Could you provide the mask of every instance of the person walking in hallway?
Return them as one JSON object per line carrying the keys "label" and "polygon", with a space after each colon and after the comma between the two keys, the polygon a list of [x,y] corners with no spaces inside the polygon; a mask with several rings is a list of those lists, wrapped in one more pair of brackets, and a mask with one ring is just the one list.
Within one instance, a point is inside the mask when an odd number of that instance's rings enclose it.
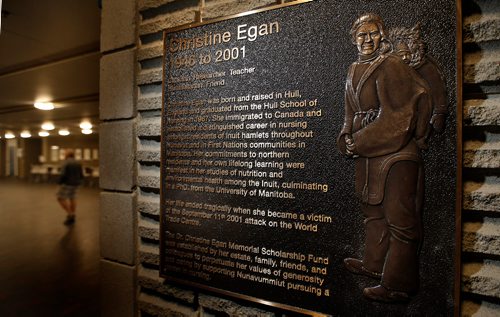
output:
{"label": "person walking in hallway", "polygon": [[75,160],[73,151],[68,151],[65,156],[66,160],[61,170],[61,173],[59,181],[60,187],[57,196],[58,201],[67,214],[66,220],[64,222],[65,225],[71,225],[75,222],[76,200],[76,191],[78,187],[82,183],[83,177],[82,167],[80,163]]}

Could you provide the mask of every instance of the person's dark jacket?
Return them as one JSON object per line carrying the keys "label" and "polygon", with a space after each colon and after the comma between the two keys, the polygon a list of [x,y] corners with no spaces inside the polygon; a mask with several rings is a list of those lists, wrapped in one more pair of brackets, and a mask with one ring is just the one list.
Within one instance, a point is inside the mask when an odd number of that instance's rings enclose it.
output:
{"label": "person's dark jacket", "polygon": [[59,184],[61,184],[73,186],[77,186],[81,184],[83,180],[83,175],[82,168],[81,164],[73,159],[68,159],[63,166],[61,170],[61,174],[59,180]]}

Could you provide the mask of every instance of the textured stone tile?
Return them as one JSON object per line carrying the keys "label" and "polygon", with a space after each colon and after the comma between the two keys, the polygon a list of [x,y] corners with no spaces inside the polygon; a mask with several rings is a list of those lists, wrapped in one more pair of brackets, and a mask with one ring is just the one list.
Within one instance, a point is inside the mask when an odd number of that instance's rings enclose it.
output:
{"label": "textured stone tile", "polygon": [[150,97],[144,98],[139,98],[137,104],[138,111],[139,110],[158,110],[162,108],[162,99],[161,95],[159,96]]}
{"label": "textured stone tile", "polygon": [[118,316],[123,317],[135,317],[136,287],[136,276],[135,267],[128,266],[104,260],[101,260],[101,317],[114,317]]}
{"label": "textured stone tile", "polygon": [[137,17],[136,4],[136,0],[107,0],[102,1],[101,26],[101,51],[104,52],[135,44],[136,42],[136,21]]}
{"label": "textured stone tile", "polygon": [[162,82],[162,70],[163,69],[160,68],[156,69],[150,69],[144,70],[140,72],[137,78],[137,81],[139,85],[149,84],[160,83]]}
{"label": "textured stone tile", "polygon": [[135,133],[135,120],[126,120],[106,123],[101,123],[99,136],[100,144],[100,188],[109,190],[130,191],[135,187],[136,168],[135,159],[136,138]]}
{"label": "textured stone tile", "polygon": [[500,125],[500,96],[492,96],[487,99],[480,99],[468,100],[464,102],[464,122],[469,126],[479,126]]}
{"label": "textured stone tile", "polygon": [[137,95],[135,81],[135,48],[106,55],[101,58],[100,69],[100,120],[125,119],[134,117],[136,113],[135,104]]}
{"label": "textured stone tile", "polygon": [[274,313],[265,311],[255,308],[242,306],[232,301],[212,296],[201,294],[199,296],[199,303],[202,307],[219,312],[226,314],[229,316],[242,316],[265,317],[273,317],[276,315]]}
{"label": "textured stone tile", "polygon": [[466,222],[463,224],[462,251],[480,253],[491,255],[500,255],[500,218],[495,218],[485,217],[482,222]]}
{"label": "textured stone tile", "polygon": [[498,298],[500,299],[500,262],[491,260],[486,260],[483,262],[464,263],[462,267],[462,291]]}
{"label": "textured stone tile", "polygon": [[142,267],[140,267],[138,271],[138,282],[141,287],[150,290],[157,292],[164,295],[178,299],[187,303],[194,303],[195,295],[193,291],[188,290],[173,286],[166,283],[164,278],[160,278],[158,270],[154,270]]}
{"label": "textured stone tile", "polygon": [[489,19],[485,19],[481,21],[472,23],[465,25],[464,30],[464,35],[465,43],[491,41],[500,39],[500,19],[497,17],[490,17]]}
{"label": "textured stone tile", "polygon": [[138,162],[147,163],[155,163],[160,164],[160,156],[161,144],[159,141],[146,139],[140,139],[138,144],[137,153],[137,158]]}
{"label": "textured stone tile", "polygon": [[[465,167],[478,168],[500,168],[500,148],[497,147],[493,148],[488,148],[488,145],[478,145],[478,149],[465,149],[463,158]],[[467,143],[466,141],[466,146],[471,146]]]}
{"label": "textured stone tile", "polygon": [[146,162],[151,163],[151,162],[155,163],[159,163],[160,159],[160,153],[159,151],[141,150],[142,151],[138,151],[137,156],[138,161],[141,162]]}
{"label": "textured stone tile", "polygon": [[160,263],[160,258],[158,246],[152,247],[154,246],[150,246],[142,245],[139,248],[139,259],[141,264],[145,264],[152,265],[158,267],[159,267]]}
{"label": "textured stone tile", "polygon": [[156,8],[166,4],[172,3],[180,0],[139,0],[138,3],[139,10],[142,10],[140,11],[147,9]]}
{"label": "textured stone tile", "polygon": [[137,131],[139,137],[160,137],[161,133],[161,117],[147,117],[149,118],[144,118],[140,121],[138,126]]}
{"label": "textured stone tile", "polygon": [[139,237],[151,240],[159,241],[159,222],[149,219],[144,218],[139,221]]}
{"label": "textured stone tile", "polygon": [[137,210],[141,213],[147,214],[149,215],[158,216],[159,214],[160,207],[159,203],[160,199],[158,194],[149,194],[149,193],[146,195],[142,193],[141,194],[138,199],[138,208]]}
{"label": "textured stone tile", "polygon": [[242,1],[224,0],[222,1],[218,1],[208,2],[203,14],[203,19],[211,19],[219,17],[233,15],[252,10],[259,8],[265,7],[270,5],[274,5],[278,2],[275,0],[256,0]]}
{"label": "textured stone tile", "polygon": [[158,297],[153,296],[145,294],[140,294],[138,301],[139,311],[145,312],[154,316],[175,317],[198,317],[199,313],[190,307],[167,301]]}
{"label": "textured stone tile", "polygon": [[138,180],[138,185],[141,187],[149,188],[160,189],[160,168],[155,166],[141,166],[139,171]]}
{"label": "textured stone tile", "polygon": [[153,19],[147,20],[142,23],[139,28],[139,35],[145,35],[154,33],[162,31],[166,29],[194,22],[196,7],[189,7],[177,11],[165,16],[160,17]]}
{"label": "textured stone tile", "polygon": [[500,212],[500,177],[487,177],[484,183],[470,182],[466,182],[464,185],[463,209],[475,210],[482,211],[480,210],[489,211]]}
{"label": "textured stone tile", "polygon": [[139,231],[139,236],[146,239],[151,240],[159,241],[159,229],[157,228],[153,228],[140,226],[138,229]]}
{"label": "textured stone tile", "polygon": [[138,52],[138,54],[137,59],[140,61],[153,58],[162,57],[163,55],[163,42],[157,42],[159,41],[145,45],[141,46]]}
{"label": "textured stone tile", "polygon": [[462,303],[461,310],[461,317],[498,317],[500,310],[500,305],[485,301],[478,302],[474,302],[466,300]]}
{"label": "textured stone tile", "polygon": [[464,142],[464,152],[463,161],[465,167],[480,168],[500,168],[500,134],[496,134],[485,132],[484,135],[484,140],[479,141],[477,140],[470,140]]}
{"label": "textured stone tile", "polygon": [[[488,41],[496,39],[500,39],[500,29],[499,25],[500,21],[500,4],[498,1],[490,0],[470,0],[463,4],[464,11],[463,26],[463,34],[464,42],[468,43],[473,42],[479,42]],[[473,12],[469,12],[467,8],[473,8]]]}
{"label": "textured stone tile", "polygon": [[495,81],[500,80],[500,42],[496,41],[497,42],[487,43],[480,46],[480,50],[470,53],[466,53],[464,57],[463,76],[464,74],[464,83],[473,84]]}
{"label": "textured stone tile", "polygon": [[101,257],[111,260],[120,262],[132,265],[135,264],[137,215],[136,210],[136,194],[101,192],[100,208],[101,212],[100,231],[100,241]]}

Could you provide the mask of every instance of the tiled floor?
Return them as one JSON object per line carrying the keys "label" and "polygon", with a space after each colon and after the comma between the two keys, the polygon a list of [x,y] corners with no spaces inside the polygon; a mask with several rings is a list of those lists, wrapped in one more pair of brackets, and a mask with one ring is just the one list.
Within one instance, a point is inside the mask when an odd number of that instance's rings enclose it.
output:
{"label": "tiled floor", "polygon": [[55,195],[58,185],[22,182],[14,180],[0,179],[0,316],[28,317],[33,316],[99,316],[99,198],[97,189],[83,188],[79,190],[76,222],[71,228],[63,225],[65,214],[58,204]]}

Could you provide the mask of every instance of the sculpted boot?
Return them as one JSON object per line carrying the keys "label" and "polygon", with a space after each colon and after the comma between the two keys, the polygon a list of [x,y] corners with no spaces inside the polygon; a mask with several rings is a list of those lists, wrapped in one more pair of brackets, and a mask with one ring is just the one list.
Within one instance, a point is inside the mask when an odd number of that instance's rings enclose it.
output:
{"label": "sculpted boot", "polygon": [[365,268],[362,261],[357,259],[351,258],[348,258],[344,259],[344,264],[348,271],[355,274],[362,275],[375,279],[380,280],[382,276],[382,274],[380,273],[371,271]]}
{"label": "sculpted boot", "polygon": [[371,300],[379,301],[384,302],[406,302],[410,300],[410,295],[406,292],[401,291],[391,290],[381,285],[378,285],[374,287],[365,288],[363,291],[363,295],[367,298]]}

